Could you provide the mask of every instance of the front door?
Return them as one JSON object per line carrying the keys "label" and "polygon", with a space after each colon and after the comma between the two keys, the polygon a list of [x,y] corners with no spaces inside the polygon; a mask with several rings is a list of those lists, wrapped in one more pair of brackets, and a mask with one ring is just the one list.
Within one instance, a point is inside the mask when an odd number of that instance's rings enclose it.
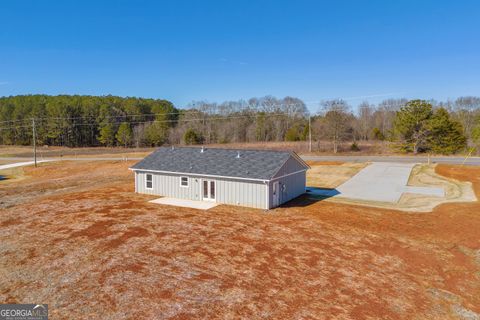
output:
{"label": "front door", "polygon": [[273,183],[272,190],[273,188],[272,192],[273,198],[272,203],[273,207],[277,207],[279,204],[280,197],[279,190],[279,182],[277,181]]}
{"label": "front door", "polygon": [[214,201],[215,201],[215,191],[216,193],[215,186],[215,181],[211,180],[203,180],[203,200]]}

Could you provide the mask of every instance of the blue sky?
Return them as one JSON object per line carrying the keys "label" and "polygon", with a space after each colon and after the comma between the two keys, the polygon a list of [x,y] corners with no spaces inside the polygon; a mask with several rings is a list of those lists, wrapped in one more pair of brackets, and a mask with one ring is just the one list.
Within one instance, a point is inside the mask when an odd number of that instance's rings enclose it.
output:
{"label": "blue sky", "polygon": [[318,101],[329,98],[348,98],[353,105],[364,100],[372,102],[395,97],[447,99],[463,95],[480,95],[480,1],[409,0],[397,1],[173,1],[58,1],[0,1],[0,96],[33,93],[137,96],[169,99],[181,107],[194,100],[222,101],[268,95],[298,97],[308,102],[311,109],[315,109]]}

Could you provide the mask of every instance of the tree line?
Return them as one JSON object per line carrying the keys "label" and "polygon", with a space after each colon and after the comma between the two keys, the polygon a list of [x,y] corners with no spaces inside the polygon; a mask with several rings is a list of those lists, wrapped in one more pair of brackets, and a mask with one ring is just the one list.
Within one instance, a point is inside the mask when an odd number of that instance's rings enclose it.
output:
{"label": "tree line", "polygon": [[356,141],[377,140],[391,142],[391,146],[398,151],[415,153],[426,152],[441,154],[452,154],[465,151],[472,151],[480,149],[480,98],[474,97],[463,97],[454,101],[442,102],[420,100],[392,99],[386,100],[377,105],[373,105],[366,102],[359,105],[357,114],[352,113],[349,105],[343,100],[326,101],[322,103],[321,114],[315,117],[314,126],[316,137],[323,137],[332,141],[333,151],[337,153],[338,143],[347,140],[352,141],[351,150],[359,150]]}
{"label": "tree line", "polygon": [[303,101],[294,97],[277,98],[271,96],[219,103],[212,103],[203,101],[193,102],[185,108],[177,108],[168,100],[110,96],[49,95],[21,95],[0,98],[0,144],[11,145],[30,145],[32,141],[32,127],[35,120],[37,145],[46,145],[75,147],[98,146],[112,146],[135,147],[183,144],[235,143],[281,141],[306,141],[311,130],[313,141],[331,141],[332,152],[337,152],[339,144],[346,141],[351,142],[351,150],[358,150],[358,141],[388,141],[399,150],[406,152],[428,152],[448,154],[467,151],[469,147],[480,147],[480,97],[464,97],[445,102],[399,99],[388,99],[378,104],[362,103],[354,111],[347,101],[339,99],[323,101],[312,115]]}

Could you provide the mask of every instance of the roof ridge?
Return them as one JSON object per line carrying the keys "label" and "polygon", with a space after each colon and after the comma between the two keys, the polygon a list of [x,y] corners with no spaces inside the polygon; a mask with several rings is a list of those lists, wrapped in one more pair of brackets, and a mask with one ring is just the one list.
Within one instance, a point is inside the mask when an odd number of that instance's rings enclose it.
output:
{"label": "roof ridge", "polygon": [[180,146],[173,145],[169,146],[161,146],[156,149],[170,149],[173,147],[176,149],[200,149],[203,147],[205,151],[206,150],[213,149],[217,150],[238,151],[255,151],[268,152],[289,153],[293,152],[293,150],[283,150],[267,149],[263,149],[241,148],[235,148],[217,147],[207,146],[209,145],[204,146],[199,145],[193,146]]}

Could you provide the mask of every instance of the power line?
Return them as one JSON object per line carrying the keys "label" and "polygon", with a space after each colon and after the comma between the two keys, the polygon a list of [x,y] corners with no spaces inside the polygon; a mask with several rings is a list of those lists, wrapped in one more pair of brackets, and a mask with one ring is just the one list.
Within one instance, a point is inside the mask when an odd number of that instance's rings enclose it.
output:
{"label": "power line", "polygon": [[[206,121],[213,121],[220,120],[239,119],[252,118],[265,117],[288,116],[293,116],[288,113],[269,113],[263,115],[257,114],[253,115],[235,116],[208,117],[206,118],[182,119],[159,120],[143,121],[119,121],[110,124],[118,124],[122,122],[126,122],[130,124],[158,123],[173,123],[190,122],[199,121],[197,122]],[[91,126],[98,125],[98,123],[76,123],[74,122],[67,125],[72,126]],[[30,125],[17,126],[13,126],[0,128],[0,130],[17,129],[17,128],[32,127],[31,123]]]}
{"label": "power line", "polygon": [[15,122],[25,122],[30,120],[28,119],[23,119],[19,120],[10,120],[0,121],[0,123]]}
{"label": "power line", "polygon": [[[135,114],[115,115],[103,116],[102,119],[118,119],[132,117],[152,117],[170,115],[182,115],[194,113],[198,113],[203,114],[210,115],[210,113],[202,111],[187,110],[185,111],[166,113],[144,114]],[[83,119],[81,120],[98,119],[100,116],[82,116],[80,117],[46,117],[34,118],[38,121],[47,120],[47,121],[54,120],[74,120]],[[372,104],[372,107],[376,109],[386,107],[401,107],[405,104],[393,104],[389,105],[385,104],[380,104],[375,108]],[[0,121],[0,123],[17,122],[24,122],[31,121],[28,119],[21,120],[14,120]],[[289,104],[285,105],[278,105],[264,106],[267,107],[289,106],[298,105],[302,105],[300,104]],[[250,111],[247,108],[237,111],[238,112]],[[284,114],[288,114],[290,115],[296,112],[289,113],[285,112]],[[172,119],[171,122],[180,121],[178,120]],[[318,114],[318,112],[311,114],[314,116]],[[261,112],[263,111],[255,110],[255,112]],[[269,115],[272,113],[268,113]]]}
{"label": "power line", "polygon": [[[188,109],[180,109],[176,112],[162,113],[136,114],[108,115],[104,116],[95,115],[72,117],[35,117],[36,121],[41,121],[45,120],[49,121],[54,120],[78,120],[80,119],[85,120],[102,118],[102,120],[107,119],[126,118],[130,117],[134,118],[141,117],[151,117],[171,115],[200,114],[211,114],[207,111],[196,110]],[[307,104],[303,102],[288,104],[264,104],[255,105],[251,104],[243,106],[239,109],[232,112],[239,112],[252,111],[261,112],[261,108],[274,108],[278,107],[301,106],[305,106],[315,104],[321,104],[329,100],[324,100],[320,101],[311,101]],[[401,107],[406,103],[394,104],[386,104],[378,103],[376,108],[393,107]],[[29,122],[31,119],[17,119],[15,120],[8,120],[0,121],[0,123],[11,123],[13,126],[15,122]],[[331,99],[336,101],[345,100],[341,98]],[[214,111],[218,113],[218,106],[217,104]],[[315,115],[319,112],[315,112],[311,115]],[[371,106],[375,108],[375,105]]]}
{"label": "power line", "polygon": [[10,127],[6,127],[0,128],[0,130],[8,130],[20,128],[27,128],[27,127],[29,128],[33,125],[29,124],[31,125],[14,126]]}
{"label": "power line", "polygon": [[[206,121],[251,117],[255,117],[258,115],[238,116],[233,116],[231,115],[213,118],[181,119],[160,120],[142,121],[124,121],[129,117],[133,118],[142,117],[151,117],[171,115],[202,114],[209,116],[211,113],[205,111],[195,110],[180,110],[176,112],[148,114],[135,114],[113,115],[103,116],[102,119],[122,119],[121,122],[127,122],[131,124],[136,124],[158,122],[177,122],[200,121]],[[249,108],[255,107],[257,108],[250,111],[261,112],[263,112],[258,110],[259,106],[266,108],[271,108],[280,107],[305,105],[302,101],[302,103],[284,104],[276,104],[268,105],[264,104],[258,105],[248,105],[235,112],[242,112],[249,111]],[[79,117],[46,117],[34,118],[41,123],[44,120],[48,121],[57,120],[86,120],[99,118],[99,116],[83,116]],[[392,104],[384,104],[380,103],[376,106],[372,104],[372,108],[376,110],[387,107],[394,107],[398,108],[404,106],[406,103]],[[31,127],[31,125],[22,125],[20,126],[12,124],[10,125],[12,126],[0,128],[0,130],[9,130],[13,129]],[[285,115],[294,116],[296,112],[270,113],[266,112],[267,116]],[[1,121],[0,123],[27,122],[30,119],[24,119],[20,120],[11,120]],[[81,125],[93,125],[98,124],[97,122],[87,123],[74,123],[69,124],[70,126]],[[310,116],[316,116],[323,111],[312,113],[310,113]],[[318,103],[326,102],[324,101],[319,101]]]}
{"label": "power line", "polygon": [[[200,122],[205,121],[210,121],[225,120],[234,119],[257,118],[263,116],[261,115],[257,115],[255,116],[235,116],[207,118],[203,119],[203,118],[190,119],[170,120],[162,120],[142,121],[138,121],[128,122],[126,123],[133,124],[157,123],[182,122],[192,122],[196,121]],[[70,125],[75,126],[92,126],[96,124],[92,123],[73,123]],[[284,113],[282,114],[268,114],[268,117],[283,116],[288,116],[288,114]],[[119,123],[118,121],[117,124]]]}
{"label": "power line", "polygon": [[[206,111],[187,109],[177,109],[180,110],[176,112],[162,113],[133,114],[109,115],[104,116],[96,115],[87,116],[71,117],[36,117],[36,120],[53,120],[51,119],[60,120],[68,120],[100,118],[105,119],[111,118],[140,117],[149,117],[171,115],[180,115],[192,113],[210,114]],[[280,107],[297,106],[306,105],[302,102],[297,103],[289,104],[257,105],[250,105],[244,106],[240,109],[233,112],[240,112],[249,111],[249,108],[261,106],[271,108],[276,107]],[[17,121],[30,121],[27,119],[23,120],[14,120]],[[216,110],[218,107],[216,105]],[[8,120],[4,122],[9,122]]]}
{"label": "power line", "polygon": [[[211,114],[202,111],[188,110],[185,112],[161,113],[151,114],[141,114],[117,116],[105,116],[104,119],[121,119],[113,123],[126,122],[132,124],[155,123],[174,123],[183,122],[206,121],[234,119],[247,118],[255,118],[263,116],[296,116],[298,112],[272,112],[274,113],[267,112],[263,115],[257,114],[263,111],[255,110],[255,114],[242,116],[230,115],[218,117],[207,117]],[[152,117],[170,115],[184,115],[189,113],[198,114],[196,113],[205,114],[207,118],[182,119],[154,120],[144,121],[128,121],[120,118],[135,117]],[[80,119],[85,120],[96,118],[99,118],[96,116],[90,116],[86,117],[55,117],[51,118],[47,117],[39,118],[34,118],[38,121],[44,120],[48,121],[57,120],[76,120]],[[19,126],[13,125],[6,127],[0,127],[0,130],[9,130],[21,128],[31,127],[32,124]],[[98,122],[84,123],[73,123],[66,124],[70,126],[89,126],[98,125]],[[375,108],[392,106],[397,107],[401,107],[405,104],[394,104],[390,105],[382,104]],[[301,103],[295,104],[280,104],[268,106],[269,107],[288,106],[301,105]],[[320,111],[309,115],[311,116],[315,116],[323,113]],[[23,120],[11,120],[14,121],[30,121],[28,118]],[[240,111],[248,111],[248,109],[244,109]],[[8,122],[7,120],[2,122]]]}

